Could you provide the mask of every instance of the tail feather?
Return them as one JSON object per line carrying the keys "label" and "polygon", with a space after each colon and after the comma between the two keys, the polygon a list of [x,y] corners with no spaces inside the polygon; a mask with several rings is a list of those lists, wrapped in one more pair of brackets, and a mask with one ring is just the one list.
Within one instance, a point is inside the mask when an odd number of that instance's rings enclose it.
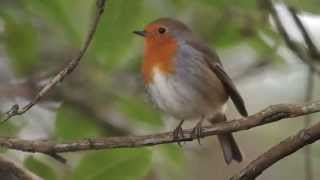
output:
{"label": "tail feather", "polygon": [[[234,138],[231,133],[228,133],[224,134],[218,135],[218,139],[222,148],[225,161],[228,164],[230,164],[232,160],[234,160],[238,162],[241,162],[243,159],[243,157],[238,145],[237,144]],[[209,121],[213,124],[218,122],[222,122],[227,120],[226,116],[223,114],[219,114],[214,118]]]}
{"label": "tail feather", "polygon": [[218,135],[218,139],[220,143],[222,148],[225,161],[228,164],[230,164],[232,160],[234,160],[238,162],[241,162],[243,159],[241,152],[232,134],[224,134],[222,135]]}

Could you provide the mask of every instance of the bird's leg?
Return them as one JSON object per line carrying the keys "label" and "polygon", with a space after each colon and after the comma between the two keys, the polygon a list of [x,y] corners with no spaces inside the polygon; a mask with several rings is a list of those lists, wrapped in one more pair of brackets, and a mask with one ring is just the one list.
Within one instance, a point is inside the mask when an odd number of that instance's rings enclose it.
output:
{"label": "bird's leg", "polygon": [[[176,140],[180,138],[178,137],[184,137],[183,128],[182,130],[182,125],[184,122],[184,120],[181,120],[176,128],[174,129],[173,134],[173,139]],[[178,143],[179,146],[181,146],[180,141]]]}
{"label": "bird's leg", "polygon": [[202,130],[202,125],[204,118],[201,118],[197,123],[193,129],[191,133],[191,137],[194,138],[196,138],[199,144],[201,144],[200,141],[201,136],[203,129]]}

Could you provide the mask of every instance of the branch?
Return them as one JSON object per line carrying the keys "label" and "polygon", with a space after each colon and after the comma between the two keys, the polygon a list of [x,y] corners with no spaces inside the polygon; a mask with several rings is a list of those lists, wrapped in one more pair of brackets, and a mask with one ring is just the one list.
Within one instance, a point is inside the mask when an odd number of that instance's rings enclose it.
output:
{"label": "branch", "polygon": [[70,61],[68,65],[64,68],[47,83],[38,93],[30,103],[26,105],[21,108],[18,104],[13,105],[10,110],[5,113],[2,118],[2,122],[4,122],[10,119],[11,117],[24,114],[26,112],[31,108],[40,100],[52,89],[58,84],[58,83],[63,81],[65,77],[72,73],[77,66],[87,50],[92,40],[98,26],[100,20],[105,8],[106,0],[97,0],[96,6],[97,4],[96,14],[92,24],[86,37],[83,46],[79,51],[77,55]]}
{"label": "branch", "polygon": [[[312,100],[313,88],[314,84],[313,77],[316,72],[320,76],[320,70],[315,60],[319,60],[320,54],[309,33],[300,18],[298,17],[296,8],[290,7],[285,7],[287,8],[302,36],[307,47],[306,51],[302,46],[297,43],[291,40],[279,17],[278,13],[273,4],[271,0],[267,0],[268,8],[272,15],[276,23],[277,28],[285,41],[288,47],[304,62],[308,65],[308,79],[306,89],[306,94],[305,98],[307,102]],[[311,153],[311,146],[305,147],[305,176],[306,180],[313,180],[313,175],[312,177],[313,171]],[[311,122],[311,116],[305,116],[305,129],[309,126]]]}
{"label": "branch", "polygon": [[28,180],[39,180],[41,179],[26,169],[20,166],[14,162],[4,157],[0,156],[0,178],[3,179],[9,179]]}
{"label": "branch", "polygon": [[320,139],[320,123],[318,123],[310,128],[309,128],[301,130],[299,133],[286,139],[277,145],[273,147],[253,161],[244,169],[237,175],[236,175],[230,179],[232,180],[249,180],[254,179],[258,176],[266,169],[271,166],[278,161],[295,152],[303,147],[316,141]]}
{"label": "branch", "polygon": [[306,44],[308,48],[310,56],[314,58],[320,58],[320,53],[309,34],[307,30],[300,19],[297,14],[297,10],[295,8],[291,7],[288,8],[288,9],[295,22],[300,30]]}
{"label": "branch", "polygon": [[[310,57],[314,59],[312,60],[319,59],[320,55],[320,54],[317,48],[309,34],[307,30],[300,19],[297,14],[297,10],[292,7],[288,7],[289,11],[295,22],[299,28],[306,44],[308,48],[308,52]],[[309,146],[304,149],[305,157],[304,161],[305,165],[305,179],[308,180],[312,180],[313,178],[312,154],[311,147],[312,146]],[[314,83],[313,76],[314,78],[314,73],[313,69],[309,67],[307,77],[307,84],[306,88],[305,101],[308,102],[312,100],[314,87]],[[312,119],[311,116],[305,116],[305,128],[309,127]]]}
{"label": "branch", "polygon": [[[307,146],[304,150],[305,155],[304,159],[305,175],[305,180],[313,180],[313,170],[312,151],[311,146]],[[312,71],[309,67],[308,71],[306,85],[305,98],[305,102],[309,102],[312,100],[313,96],[314,88],[315,84],[314,75],[314,71]],[[312,119],[312,117],[308,115],[306,116],[305,117],[304,128],[306,128],[310,126]]]}
{"label": "branch", "polygon": [[[192,129],[183,130],[183,136],[176,139],[173,138],[173,133],[171,132],[140,136],[108,137],[104,138],[86,139],[65,142],[63,143],[57,143],[45,140],[26,140],[9,137],[0,137],[0,147],[3,147],[16,150],[35,153],[52,154],[89,150],[124,148],[133,148],[163,144],[195,140],[191,135]],[[274,122],[286,118],[292,118],[318,112],[320,112],[320,101],[318,101],[302,105],[282,104],[270,106],[263,110],[255,114],[245,118],[242,118],[226,122],[218,123],[212,126],[203,127],[203,130],[201,134],[201,138],[214,135],[250,129],[254,127]]]}
{"label": "branch", "polygon": [[[307,54],[304,49],[302,49],[300,45],[296,42],[292,41],[289,35],[281,21],[279,15],[272,2],[272,0],[265,0],[265,3],[273,18],[275,22],[277,28],[280,34],[284,40],[289,49],[306,64],[308,65],[310,69],[319,75],[320,75],[320,69],[316,63],[315,63],[314,59]],[[314,47],[315,49],[315,46],[308,35],[306,30],[302,24],[299,18],[298,19],[296,14],[293,17],[297,25],[301,32],[308,47],[309,52],[314,54],[318,53],[312,48]],[[296,12],[291,11],[293,10],[288,10],[292,13],[291,14]]]}

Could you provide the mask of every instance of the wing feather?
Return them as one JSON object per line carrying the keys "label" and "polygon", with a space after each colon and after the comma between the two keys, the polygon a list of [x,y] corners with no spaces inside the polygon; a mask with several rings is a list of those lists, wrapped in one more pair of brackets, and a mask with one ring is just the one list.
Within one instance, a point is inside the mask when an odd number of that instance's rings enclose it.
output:
{"label": "wing feather", "polygon": [[213,51],[207,46],[204,43],[196,41],[188,41],[187,43],[194,48],[206,55],[204,58],[209,67],[216,75],[222,83],[223,84],[225,89],[236,107],[239,113],[243,116],[248,116],[248,113],[245,106],[245,103],[239,92],[235,86],[232,80],[224,70],[221,62],[217,54]]}

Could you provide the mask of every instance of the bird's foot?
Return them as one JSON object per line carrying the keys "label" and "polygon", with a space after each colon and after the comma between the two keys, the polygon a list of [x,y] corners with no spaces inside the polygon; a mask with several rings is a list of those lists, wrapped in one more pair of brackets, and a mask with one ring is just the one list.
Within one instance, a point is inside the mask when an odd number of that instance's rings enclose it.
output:
{"label": "bird's foot", "polygon": [[[174,129],[173,134],[173,139],[175,140],[179,140],[181,136],[183,139],[184,137],[184,133],[182,127],[182,123],[183,125],[184,120],[181,120],[177,127]],[[181,142],[179,141],[176,143],[180,146],[181,146]]]}
{"label": "bird's foot", "polygon": [[201,145],[201,142],[200,141],[203,130],[202,125],[203,120],[200,120],[195,126],[192,131],[191,133],[191,137],[194,138],[196,138],[199,144]]}

